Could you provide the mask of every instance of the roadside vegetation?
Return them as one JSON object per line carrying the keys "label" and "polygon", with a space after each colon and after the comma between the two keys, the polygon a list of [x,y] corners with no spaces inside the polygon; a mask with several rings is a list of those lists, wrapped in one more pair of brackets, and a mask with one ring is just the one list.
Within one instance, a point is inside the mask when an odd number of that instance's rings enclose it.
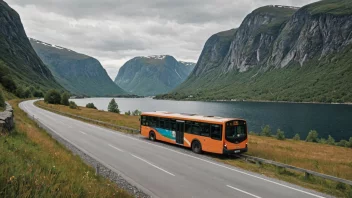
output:
{"label": "roadside vegetation", "polygon": [[4,110],[5,108],[5,101],[2,90],[0,90],[0,112]]}
{"label": "roadside vegetation", "polygon": [[54,140],[43,130],[39,128],[35,122],[28,118],[25,112],[18,108],[18,105],[21,100],[11,100],[10,103],[14,109],[16,124],[15,129],[9,133],[0,134],[0,187],[0,197],[132,197],[124,191],[118,188],[116,184],[99,176],[95,176],[95,170],[91,167],[85,164],[79,157],[74,155],[60,144]]}

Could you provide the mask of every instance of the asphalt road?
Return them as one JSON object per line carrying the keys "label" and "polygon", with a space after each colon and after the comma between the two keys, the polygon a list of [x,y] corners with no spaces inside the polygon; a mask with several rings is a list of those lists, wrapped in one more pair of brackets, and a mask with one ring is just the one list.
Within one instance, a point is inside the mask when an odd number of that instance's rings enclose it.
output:
{"label": "asphalt road", "polygon": [[33,105],[33,101],[28,101],[20,103],[20,108],[27,112],[29,115],[34,117],[47,127],[97,160],[112,168],[124,176],[126,180],[152,196],[165,198],[202,197],[218,198],[222,197],[265,198],[287,197],[294,198],[328,197],[326,195],[307,189],[281,181],[269,178],[262,175],[244,170],[217,162],[201,155],[191,154],[188,152],[183,152],[184,148],[172,147],[124,134],[56,114],[39,108]]}

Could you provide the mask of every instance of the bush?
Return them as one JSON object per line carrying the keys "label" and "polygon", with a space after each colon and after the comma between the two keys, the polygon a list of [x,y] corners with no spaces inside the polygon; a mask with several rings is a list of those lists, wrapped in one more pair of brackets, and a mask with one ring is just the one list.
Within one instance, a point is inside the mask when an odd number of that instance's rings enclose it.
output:
{"label": "bush", "polygon": [[349,142],[345,140],[339,140],[341,141],[336,144],[338,146],[344,147],[348,147],[349,146]]}
{"label": "bush", "polygon": [[5,89],[9,91],[10,92],[15,93],[15,92],[17,88],[16,84],[13,79],[9,76],[4,76],[3,78],[2,76],[1,82]]}
{"label": "bush", "polygon": [[140,112],[137,108],[132,114],[134,116],[140,116],[141,114],[141,110]]}
{"label": "bush", "polygon": [[70,101],[69,103],[69,107],[72,109],[78,109],[78,108],[77,104],[73,101]]}
{"label": "bush", "polygon": [[325,138],[321,138],[317,140],[319,141],[318,142],[322,144],[327,144],[327,140]]}
{"label": "bush", "polygon": [[318,142],[318,134],[316,130],[311,130],[308,134],[307,138],[306,139],[307,142]]}
{"label": "bush", "polygon": [[279,128],[277,131],[276,138],[279,140],[285,140],[285,138],[284,131],[281,131]]}
{"label": "bush", "polygon": [[19,88],[18,86],[15,92],[15,95],[20,98],[25,98],[24,91],[23,87],[19,86]]}
{"label": "bush", "polygon": [[69,97],[70,97],[68,93],[64,92],[61,97],[61,101],[60,102],[62,105],[69,106],[70,102],[69,104]]}
{"label": "bush", "polygon": [[269,125],[267,125],[263,127],[262,130],[261,135],[264,136],[271,137],[271,129]]}
{"label": "bush", "polygon": [[57,90],[51,89],[53,90],[49,90],[45,95],[44,100],[46,103],[53,104],[60,104],[61,102],[61,98],[60,94]]}
{"label": "bush", "polygon": [[125,111],[125,115],[129,115],[130,116],[131,115],[131,111],[130,110],[126,112]]}
{"label": "bush", "polygon": [[0,89],[0,107],[4,108],[5,106],[5,100],[2,92]]}
{"label": "bush", "polygon": [[31,93],[30,89],[27,88],[24,92],[23,94],[24,98],[31,98],[32,97],[32,93]]}
{"label": "bush", "polygon": [[108,110],[109,112],[120,113],[120,110],[118,109],[118,105],[115,100],[114,97],[110,102],[108,106]]}
{"label": "bush", "polygon": [[292,139],[296,141],[299,141],[300,139],[300,135],[298,133],[296,134],[295,135]]}
{"label": "bush", "polygon": [[88,108],[97,109],[93,103],[88,103],[86,106],[86,108]]}
{"label": "bush", "polygon": [[33,96],[37,98],[41,98],[45,96],[44,95],[43,92],[36,90],[33,92]]}
{"label": "bush", "polygon": [[252,135],[259,135],[259,134],[253,131],[250,131],[249,134]]}
{"label": "bush", "polygon": [[329,135],[328,139],[327,139],[326,143],[330,145],[335,145],[335,139],[331,136]]}
{"label": "bush", "polygon": [[352,137],[350,137],[349,142],[349,143],[348,147],[351,148],[352,148]]}

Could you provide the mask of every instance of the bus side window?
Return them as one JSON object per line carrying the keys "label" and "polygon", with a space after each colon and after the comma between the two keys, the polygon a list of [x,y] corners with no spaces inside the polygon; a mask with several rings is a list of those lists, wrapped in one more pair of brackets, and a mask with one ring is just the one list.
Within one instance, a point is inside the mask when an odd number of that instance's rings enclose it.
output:
{"label": "bus side window", "polygon": [[192,130],[192,122],[190,121],[185,121],[185,132],[188,133],[192,133],[191,128]]}
{"label": "bus side window", "polygon": [[204,136],[209,137],[210,135],[210,125],[206,123],[201,123],[202,128],[201,135]]}
{"label": "bus side window", "polygon": [[147,116],[141,116],[141,125],[146,126],[147,126]]}
{"label": "bus side window", "polygon": [[176,131],[176,120],[170,120],[171,129],[172,131]]}
{"label": "bus side window", "polygon": [[194,122],[192,126],[191,133],[193,134],[200,135],[202,131],[201,125],[200,124],[202,123]]}
{"label": "bus side window", "polygon": [[221,126],[219,125],[211,125],[211,137],[212,139],[221,140]]}
{"label": "bus side window", "polygon": [[165,119],[164,118],[160,118],[159,127],[161,128],[165,128]]}

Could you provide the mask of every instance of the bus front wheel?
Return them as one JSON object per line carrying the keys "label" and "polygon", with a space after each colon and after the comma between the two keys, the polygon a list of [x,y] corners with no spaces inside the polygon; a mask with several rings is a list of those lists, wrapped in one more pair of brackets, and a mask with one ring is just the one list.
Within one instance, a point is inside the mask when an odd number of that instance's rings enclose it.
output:
{"label": "bus front wheel", "polygon": [[152,130],[149,134],[149,139],[152,141],[156,141],[156,136],[154,132]]}
{"label": "bus front wheel", "polygon": [[201,144],[200,142],[196,140],[197,141],[194,141],[192,142],[192,146],[191,147],[193,152],[198,154],[202,153],[202,149]]}

